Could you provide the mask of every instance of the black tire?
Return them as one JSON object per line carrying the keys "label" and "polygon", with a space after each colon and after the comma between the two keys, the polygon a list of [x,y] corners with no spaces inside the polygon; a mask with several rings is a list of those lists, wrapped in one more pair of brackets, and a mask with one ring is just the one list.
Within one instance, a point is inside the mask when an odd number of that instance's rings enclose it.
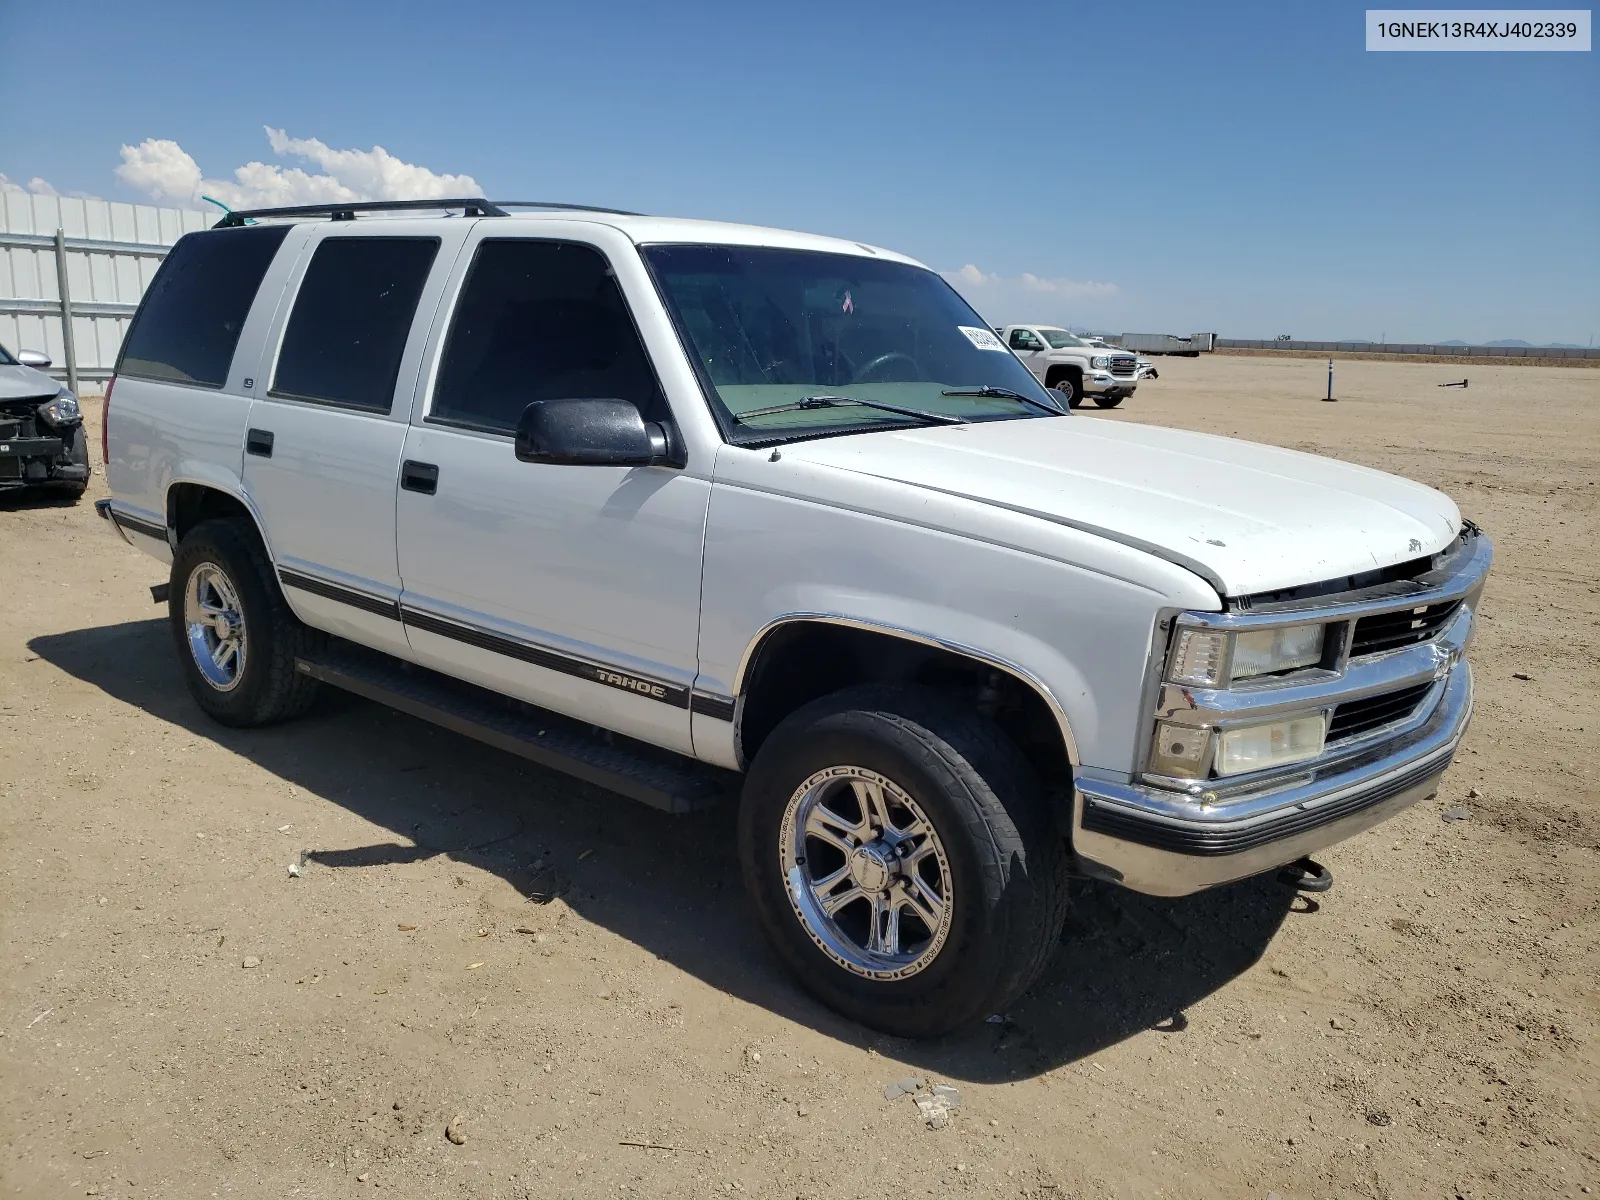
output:
{"label": "black tire", "polygon": [[[288,607],[257,533],[236,520],[218,519],[201,522],[184,537],[175,554],[169,582],[169,623],[186,684],[200,708],[220,723],[236,727],[257,727],[282,721],[303,713],[315,698],[317,682],[295,671],[296,658],[319,645],[322,635],[301,623]],[[217,567],[237,597],[244,649],[236,680],[225,689],[206,679],[191,648],[185,606],[191,576],[201,567]]]}
{"label": "black tire", "polygon": [[1073,375],[1067,374],[1058,378],[1051,386],[1069,410],[1076,408],[1082,403],[1082,394]]}
{"label": "black tire", "polygon": [[[1007,1007],[1037,978],[1058,941],[1067,908],[1067,853],[1036,775],[1012,743],[988,720],[928,690],[902,686],[870,685],[843,690],[807,705],[784,720],[763,744],[744,783],[738,839],[746,883],[767,936],[802,986],[827,1005],[869,1027],[900,1036],[924,1038],[967,1026]],[[786,811],[817,773],[843,764],[887,777],[918,805],[936,832],[949,865],[950,916],[946,938],[923,967],[903,979],[870,978],[839,963],[814,937],[790,900],[783,862]]]}
{"label": "black tire", "polygon": [[1118,407],[1121,403],[1124,397],[1119,394],[1115,395],[1098,395],[1093,398],[1097,407],[1104,409],[1110,409]]}

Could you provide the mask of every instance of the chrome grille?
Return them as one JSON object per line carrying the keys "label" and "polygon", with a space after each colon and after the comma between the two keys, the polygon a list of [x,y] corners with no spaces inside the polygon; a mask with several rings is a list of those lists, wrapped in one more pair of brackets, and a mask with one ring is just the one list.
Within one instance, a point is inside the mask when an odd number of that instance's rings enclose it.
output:
{"label": "chrome grille", "polygon": [[1137,359],[1132,356],[1112,356],[1111,361],[1111,374],[1119,376],[1132,376],[1137,370]]}
{"label": "chrome grille", "polygon": [[1327,732],[1327,741],[1331,743],[1340,739],[1355,737],[1383,726],[1411,717],[1434,684],[1428,682],[1402,689],[1340,704],[1334,710]]}
{"label": "chrome grille", "polygon": [[1454,616],[1462,604],[1461,599],[1367,616],[1357,619],[1350,652],[1352,656],[1376,653],[1428,641],[1435,637]]}

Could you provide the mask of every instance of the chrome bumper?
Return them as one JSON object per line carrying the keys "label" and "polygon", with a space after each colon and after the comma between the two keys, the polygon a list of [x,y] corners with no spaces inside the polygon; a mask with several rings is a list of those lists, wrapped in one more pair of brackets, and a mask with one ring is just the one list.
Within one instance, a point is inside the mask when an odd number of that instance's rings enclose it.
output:
{"label": "chrome bumper", "polygon": [[1162,789],[1081,779],[1073,802],[1073,844],[1086,872],[1150,895],[1179,896],[1268,871],[1366,830],[1436,792],[1439,778],[1450,764],[1471,718],[1473,687],[1470,667],[1463,659],[1447,677],[1443,692],[1427,722],[1405,737],[1299,777],[1269,795],[1248,802],[1211,805],[1189,802]]}
{"label": "chrome bumper", "polygon": [[1115,391],[1130,393],[1135,390],[1138,380],[1137,374],[1125,376],[1117,376],[1105,371],[1094,370],[1083,375],[1083,390],[1085,394],[1097,395]]}

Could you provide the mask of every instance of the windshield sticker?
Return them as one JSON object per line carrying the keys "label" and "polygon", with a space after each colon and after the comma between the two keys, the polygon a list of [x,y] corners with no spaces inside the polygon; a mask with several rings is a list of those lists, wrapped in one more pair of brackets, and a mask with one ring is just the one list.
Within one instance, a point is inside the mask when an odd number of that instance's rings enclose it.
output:
{"label": "windshield sticker", "polygon": [[957,327],[977,349],[982,350],[1005,352],[1005,346],[989,329],[961,326]]}
{"label": "windshield sticker", "polygon": [[848,314],[853,314],[854,304],[850,290],[844,292],[841,308],[843,313]]}

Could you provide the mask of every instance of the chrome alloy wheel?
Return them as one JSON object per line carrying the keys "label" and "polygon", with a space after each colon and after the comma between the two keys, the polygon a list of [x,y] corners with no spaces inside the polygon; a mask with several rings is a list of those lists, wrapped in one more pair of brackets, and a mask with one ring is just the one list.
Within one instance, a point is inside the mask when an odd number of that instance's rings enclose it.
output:
{"label": "chrome alloy wheel", "polygon": [[212,562],[204,562],[195,567],[188,577],[184,597],[184,619],[189,650],[202,676],[215,690],[226,692],[237,686],[243,674],[247,651],[244,622],[236,588],[223,570]]}
{"label": "chrome alloy wheel", "polygon": [[953,901],[949,860],[930,819],[902,788],[880,773],[854,766],[836,766],[817,772],[801,784],[788,802],[781,825],[779,850],[790,903],[809,937],[834,961],[857,976],[884,982],[910,977],[932,964],[945,943],[952,923]]}

